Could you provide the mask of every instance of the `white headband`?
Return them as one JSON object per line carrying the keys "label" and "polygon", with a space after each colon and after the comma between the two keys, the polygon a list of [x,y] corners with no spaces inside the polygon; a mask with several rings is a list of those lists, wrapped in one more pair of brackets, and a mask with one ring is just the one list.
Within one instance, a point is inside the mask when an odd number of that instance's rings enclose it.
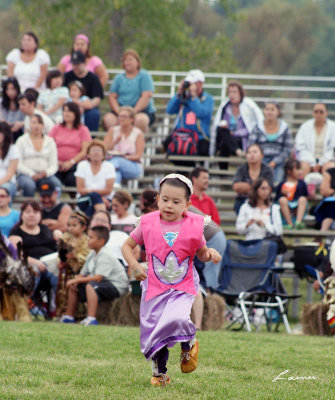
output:
{"label": "white headband", "polygon": [[170,174],[161,179],[160,183],[160,187],[161,186],[163,182],[167,179],[172,179],[174,178],[179,180],[186,184],[190,191],[191,196],[193,193],[193,187],[192,183],[189,179],[184,176],[180,174],[177,174],[173,173],[171,174]]}

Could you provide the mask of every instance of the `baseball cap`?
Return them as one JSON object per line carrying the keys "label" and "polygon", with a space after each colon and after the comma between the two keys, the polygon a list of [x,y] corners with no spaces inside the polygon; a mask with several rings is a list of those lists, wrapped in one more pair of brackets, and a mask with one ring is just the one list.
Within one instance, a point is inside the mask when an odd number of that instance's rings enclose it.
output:
{"label": "baseball cap", "polygon": [[41,196],[45,195],[49,195],[53,194],[56,189],[55,185],[50,181],[45,180],[41,180],[38,185],[38,191]]}
{"label": "baseball cap", "polygon": [[167,179],[171,179],[175,178],[181,181],[186,184],[189,190],[191,195],[193,194],[193,186],[191,180],[186,177],[185,176],[180,174],[172,173],[173,174],[169,174],[160,180],[160,185]]}
{"label": "baseball cap", "polygon": [[204,82],[205,80],[205,78],[203,72],[199,69],[193,69],[195,70],[190,70],[187,75],[185,79],[185,81],[192,82],[190,83],[200,82]]}
{"label": "baseball cap", "polygon": [[74,64],[79,64],[84,63],[86,62],[86,58],[84,54],[80,51],[74,51],[71,56],[71,63]]}

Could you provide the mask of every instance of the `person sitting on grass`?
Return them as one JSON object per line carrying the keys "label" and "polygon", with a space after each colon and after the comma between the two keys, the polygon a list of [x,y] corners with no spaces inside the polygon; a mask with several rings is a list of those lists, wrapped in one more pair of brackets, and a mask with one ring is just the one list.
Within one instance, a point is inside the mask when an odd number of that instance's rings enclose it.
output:
{"label": "person sitting on grass", "polygon": [[99,302],[103,300],[112,300],[126,293],[128,289],[128,279],[124,268],[121,264],[115,257],[110,249],[105,245],[109,239],[109,232],[108,228],[101,226],[95,226],[88,231],[88,247],[93,250],[88,256],[84,265],[77,277],[67,281],[66,286],[69,290],[66,314],[59,320],[64,323],[75,323],[74,317],[78,302],[78,300],[87,302],[87,317],[80,323],[85,326],[92,325],[97,325],[96,314]]}
{"label": "person sitting on grass", "polygon": [[290,159],[285,162],[284,168],[286,179],[278,185],[276,193],[275,202],[279,203],[283,217],[285,218],[287,225],[282,226],[285,229],[293,229],[294,225],[293,221],[295,220],[295,229],[305,229],[305,224],[303,221],[307,206],[307,201],[308,193],[306,184],[300,177],[302,176],[301,163],[297,160]]}

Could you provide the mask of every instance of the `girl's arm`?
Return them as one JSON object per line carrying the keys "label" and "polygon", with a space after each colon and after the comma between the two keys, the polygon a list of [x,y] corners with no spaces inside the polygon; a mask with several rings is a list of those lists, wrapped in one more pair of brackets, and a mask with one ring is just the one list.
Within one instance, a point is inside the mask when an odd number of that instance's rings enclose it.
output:
{"label": "girl's arm", "polygon": [[9,181],[10,181],[16,172],[19,160],[20,159],[14,159],[10,160],[6,175],[0,180],[0,185]]}
{"label": "girl's arm", "polygon": [[208,248],[205,244],[202,248],[198,249],[197,254],[198,257],[200,261],[205,262],[212,261],[216,264],[220,262],[222,259],[221,255],[213,248]]}
{"label": "girl's arm", "polygon": [[103,89],[106,84],[108,79],[108,73],[104,64],[103,63],[96,68],[94,73],[98,76],[101,84],[101,85]]}
{"label": "girl's arm", "polygon": [[[67,102],[67,98],[64,97],[60,97],[55,105],[49,109],[44,112],[48,115],[49,115],[53,113],[60,108]],[[43,109],[42,110],[43,112]]]}
{"label": "girl's arm", "polygon": [[133,273],[136,280],[141,281],[146,279],[147,275],[145,270],[137,260],[135,257],[134,252],[135,247],[136,248],[137,244],[133,238],[129,237],[124,243],[121,250],[124,257],[128,265],[129,269],[131,269]]}

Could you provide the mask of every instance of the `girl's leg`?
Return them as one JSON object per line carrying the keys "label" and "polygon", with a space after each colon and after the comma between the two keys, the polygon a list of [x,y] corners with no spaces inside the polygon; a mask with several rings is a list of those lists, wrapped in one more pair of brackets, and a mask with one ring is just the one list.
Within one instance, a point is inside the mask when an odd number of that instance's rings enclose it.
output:
{"label": "girl's leg", "polygon": [[281,210],[282,213],[288,225],[294,226],[293,225],[290,210],[287,198],[282,196],[281,198],[280,196],[279,202]]}
{"label": "girl's leg", "polygon": [[152,371],[154,376],[158,376],[160,374],[166,374],[167,370],[166,365],[168,360],[169,354],[169,352],[167,346],[165,346],[155,354],[152,358]]}
{"label": "girl's leg", "polygon": [[204,303],[203,296],[200,290],[199,290],[197,295],[195,297],[193,305],[194,318],[195,320],[194,322],[197,329],[197,330],[201,330],[202,328],[202,321],[203,317]]}
{"label": "girl's leg", "polygon": [[305,196],[301,196],[298,200],[297,215],[296,221],[297,223],[302,222],[306,209],[307,202],[307,198]]}
{"label": "girl's leg", "polygon": [[322,221],[321,225],[321,229],[319,230],[324,231],[325,231],[329,230],[331,226],[334,221],[334,219],[330,218],[326,218]]}

